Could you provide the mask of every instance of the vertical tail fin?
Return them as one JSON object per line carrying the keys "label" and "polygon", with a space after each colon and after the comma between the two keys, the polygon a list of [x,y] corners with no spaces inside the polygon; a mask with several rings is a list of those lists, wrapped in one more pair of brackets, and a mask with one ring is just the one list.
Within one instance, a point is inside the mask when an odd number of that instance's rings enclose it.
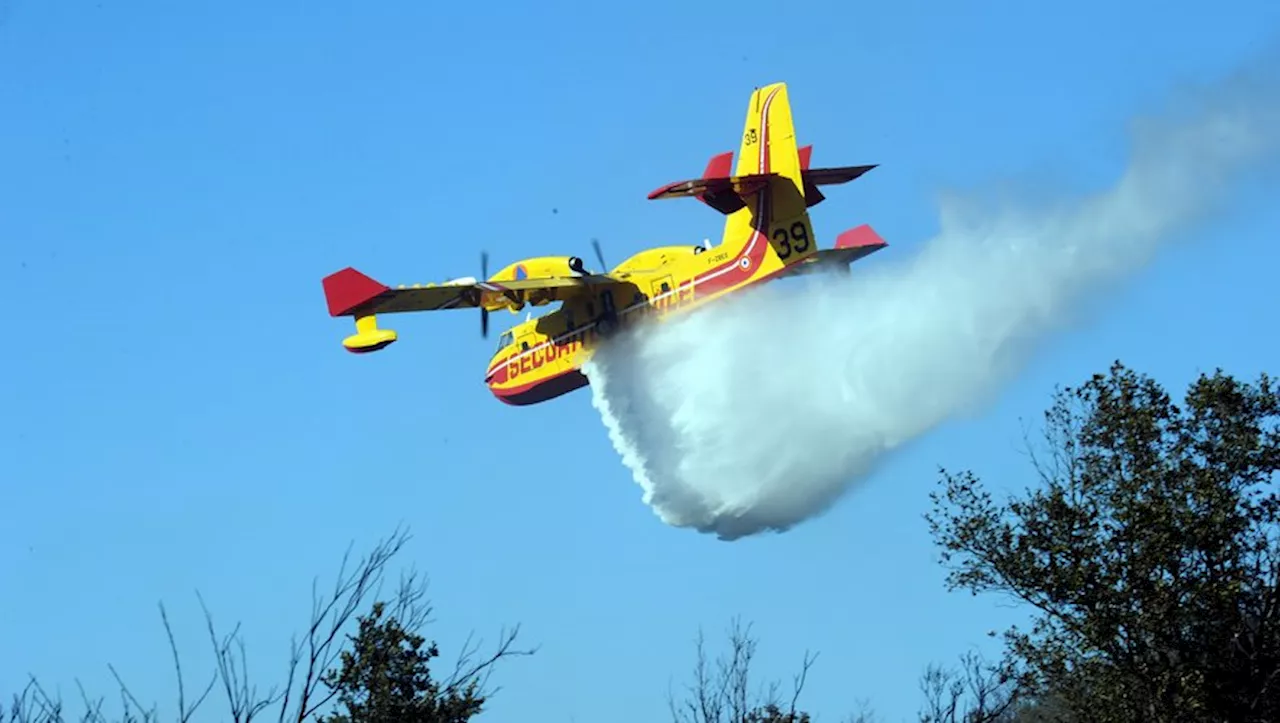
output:
{"label": "vertical tail fin", "polygon": [[[770,272],[807,260],[819,249],[807,209],[825,200],[818,186],[848,183],[876,166],[870,165],[811,169],[812,145],[798,147],[787,86],[781,82],[757,88],[751,95],[736,160],[731,152],[715,155],[708,164],[702,178],[667,184],[648,194],[650,199],[694,197],[726,216],[721,247],[733,254],[748,251],[758,257],[760,265],[753,273]],[[750,268],[746,257],[741,268]]]}
{"label": "vertical tail fin", "polygon": [[804,173],[810,150],[807,146],[803,158],[797,145],[787,86],[780,82],[756,89],[750,97],[734,176],[773,174],[767,186],[746,206],[750,214],[735,214],[726,220],[725,241],[748,242],[757,233],[765,235],[772,252],[766,265],[774,269],[803,260],[817,248],[807,210]]}

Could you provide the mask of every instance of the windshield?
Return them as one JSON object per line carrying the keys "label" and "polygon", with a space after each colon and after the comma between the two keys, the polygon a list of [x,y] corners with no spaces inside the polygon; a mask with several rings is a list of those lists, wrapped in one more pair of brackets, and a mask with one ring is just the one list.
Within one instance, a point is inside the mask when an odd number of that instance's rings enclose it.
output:
{"label": "windshield", "polygon": [[500,335],[497,344],[497,350],[501,350],[513,342],[513,333],[510,331],[506,331]]}

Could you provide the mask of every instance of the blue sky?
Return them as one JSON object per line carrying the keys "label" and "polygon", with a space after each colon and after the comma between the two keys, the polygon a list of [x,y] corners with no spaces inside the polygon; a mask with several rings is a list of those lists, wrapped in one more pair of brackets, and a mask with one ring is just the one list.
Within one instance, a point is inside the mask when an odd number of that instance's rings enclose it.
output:
{"label": "blue sky", "polygon": [[806,705],[831,721],[865,698],[888,720],[908,719],[918,706],[917,677],[929,661],[948,662],[1014,616],[1004,601],[946,593],[922,516],[939,466],[969,467],[1004,483],[1021,484],[1020,417],[1036,419],[1056,383],[1075,383],[1119,358],[1177,388],[1214,365],[1252,377],[1280,352],[1271,328],[1280,211],[1221,221],[1190,245],[1172,249],[1105,302],[1102,317],[1046,343],[1032,365],[979,415],[946,425],[905,450],[829,514],[785,534],[727,543],[660,524],[616,456],[585,391],[536,408],[510,408],[495,401],[480,381],[495,338],[480,339],[478,313],[397,319],[402,342],[381,354],[358,358],[340,349],[348,324],[326,317],[319,278],[349,264],[392,284],[476,274],[482,247],[497,267],[530,254],[590,254],[589,238],[600,237],[613,264],[644,246],[718,237],[721,219],[695,202],[646,202],[644,194],[663,183],[697,175],[711,154],[734,148],[752,86],[788,80],[799,133],[819,165],[884,164],[816,209],[814,222],[828,233],[868,221],[893,245],[881,254],[908,254],[937,229],[936,194],[1045,170],[1079,189],[1110,183],[1123,164],[1125,122],[1183,81],[1213,77],[1259,49],[1280,20],[1280,5],[1238,0],[1202,5],[1136,2],[1017,3],[807,3],[802,13],[775,3],[530,4],[121,2],[0,1],[0,293],[9,314],[0,396],[3,521],[0,525],[0,689],[14,690],[29,672],[72,695],[74,679],[109,694],[111,661],[143,698],[169,705],[173,676],[155,603],[166,601],[191,670],[209,665],[196,588],[222,623],[243,622],[254,672],[265,686],[280,677],[289,636],[305,626],[313,575],[329,581],[348,543],[363,549],[404,521],[416,535],[402,559],[428,572],[446,659],[470,629],[490,636],[515,621],[541,652],[500,669],[490,719],[658,721],[670,679],[686,675],[698,626],[717,633],[734,614],[756,622],[764,676],[787,676],[806,648],[820,650]]}

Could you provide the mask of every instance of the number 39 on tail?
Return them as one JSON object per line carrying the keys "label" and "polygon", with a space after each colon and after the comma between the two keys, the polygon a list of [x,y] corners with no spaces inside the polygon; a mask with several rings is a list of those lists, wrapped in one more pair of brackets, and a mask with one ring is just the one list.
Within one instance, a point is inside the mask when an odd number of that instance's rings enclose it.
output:
{"label": "number 39 on tail", "polygon": [[609,271],[591,272],[577,256],[547,256],[517,261],[489,276],[482,260],[482,279],[466,278],[422,286],[391,288],[349,267],[322,279],[330,316],[354,316],[356,332],[342,341],[348,351],[363,353],[381,350],[398,339],[394,331],[378,327],[375,315],[402,312],[479,308],[486,334],[489,312],[506,309],[514,313],[559,301],[559,310],[517,324],[502,334],[484,378],[495,397],[512,405],[534,404],[558,397],[589,384],[581,369],[598,343],[641,318],[681,313],[750,286],[786,276],[822,270],[848,274],[849,264],[887,245],[869,226],[863,225],[837,235],[833,248],[820,250],[807,209],[825,199],[818,186],[851,182],[876,165],[810,169],[811,146],[797,147],[786,84],[778,83],[759,88],[751,95],[735,167],[732,151],[713,157],[701,178],[670,184],[649,194],[650,199],[693,197],[726,216],[720,244],[668,246],[641,251]]}

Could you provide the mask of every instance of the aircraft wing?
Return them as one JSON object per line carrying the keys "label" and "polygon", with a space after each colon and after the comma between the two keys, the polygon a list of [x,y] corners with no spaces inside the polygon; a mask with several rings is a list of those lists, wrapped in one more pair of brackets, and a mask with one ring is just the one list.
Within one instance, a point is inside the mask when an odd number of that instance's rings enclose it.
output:
{"label": "aircraft wing", "polygon": [[513,301],[524,299],[533,292],[544,292],[539,295],[550,300],[563,300],[586,289],[620,286],[624,283],[609,275],[588,275],[580,277],[546,277],[496,282],[471,279],[421,286],[392,288],[373,279],[353,268],[348,267],[323,278],[323,287],[330,315],[335,317],[419,311],[475,308],[496,303],[504,297]]}

